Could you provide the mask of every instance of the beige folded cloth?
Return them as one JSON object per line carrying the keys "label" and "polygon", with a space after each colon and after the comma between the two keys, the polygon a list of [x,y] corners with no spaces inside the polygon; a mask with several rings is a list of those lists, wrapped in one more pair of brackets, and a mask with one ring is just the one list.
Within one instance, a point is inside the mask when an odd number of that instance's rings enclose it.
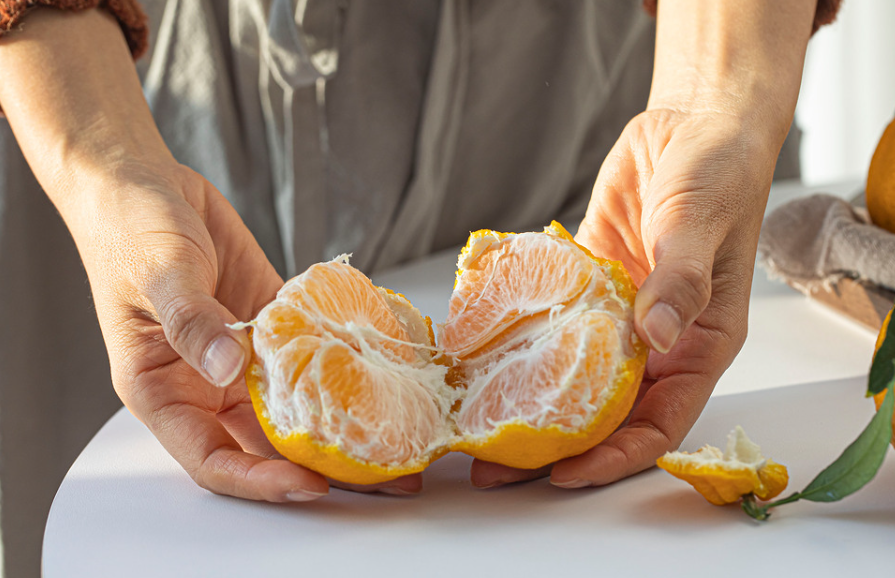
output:
{"label": "beige folded cloth", "polygon": [[845,277],[871,283],[895,291],[895,235],[870,223],[866,210],[831,195],[819,194],[792,201],[776,209],[765,219],[759,243],[760,262],[772,276],[780,277],[794,286],[802,285],[807,287],[819,283],[829,284]]}
{"label": "beige folded cloth", "polygon": [[878,329],[882,318],[892,305],[895,288],[895,235],[872,224],[865,209],[833,196],[820,194],[792,201],[778,208],[765,218],[759,243],[759,262],[772,278],[780,278],[796,289],[827,304],[872,328]]}

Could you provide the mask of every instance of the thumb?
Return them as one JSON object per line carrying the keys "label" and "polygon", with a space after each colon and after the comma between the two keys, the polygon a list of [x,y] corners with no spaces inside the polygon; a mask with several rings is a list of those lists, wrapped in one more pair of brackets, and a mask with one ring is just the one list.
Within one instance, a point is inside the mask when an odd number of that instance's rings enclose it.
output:
{"label": "thumb", "polygon": [[249,345],[245,332],[230,329],[225,325],[237,322],[236,317],[212,296],[202,290],[186,287],[178,287],[179,291],[168,291],[164,297],[150,298],[156,310],[167,340],[173,349],[208,381],[219,387],[229,386],[241,376],[248,359]]}
{"label": "thumb", "polygon": [[683,232],[662,236],[654,251],[656,264],[639,289],[635,302],[635,322],[638,333],[653,349],[666,354],[677,342],[686,329],[693,323],[708,305],[712,294],[712,274],[715,255],[714,243]]}

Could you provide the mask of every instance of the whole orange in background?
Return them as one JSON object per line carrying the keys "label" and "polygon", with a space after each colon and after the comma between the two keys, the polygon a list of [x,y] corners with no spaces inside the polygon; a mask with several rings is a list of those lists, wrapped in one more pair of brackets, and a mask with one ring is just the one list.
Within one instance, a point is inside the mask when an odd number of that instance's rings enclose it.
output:
{"label": "whole orange in background", "polygon": [[872,221],[876,225],[895,234],[895,119],[886,128],[876,148],[869,167],[866,186],[866,202],[868,211]]}
{"label": "whole orange in background", "polygon": [[557,222],[540,233],[507,234],[484,231],[473,233],[461,254],[448,318],[439,330],[439,347],[435,347],[431,325],[403,296],[378,287],[343,258],[316,265],[287,283],[251,324],[254,355],[246,376],[258,419],[275,448],[287,458],[334,479],[365,485],[420,471],[450,449],[520,468],[534,468],[580,453],[599,443],[624,421],[634,401],[646,362],[647,348],[635,335],[633,321],[634,284],[619,263],[598,259],[577,244]]}

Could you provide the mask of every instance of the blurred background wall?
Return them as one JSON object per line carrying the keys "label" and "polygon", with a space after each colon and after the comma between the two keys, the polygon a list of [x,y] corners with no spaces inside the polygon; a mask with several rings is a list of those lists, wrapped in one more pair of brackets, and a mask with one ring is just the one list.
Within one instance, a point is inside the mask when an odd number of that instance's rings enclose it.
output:
{"label": "blurred background wall", "polygon": [[845,0],[836,22],[819,30],[809,45],[800,99],[797,107],[796,120],[803,132],[801,154],[803,181],[810,186],[853,179],[864,179],[875,146],[885,127],[895,115],[895,0]]}

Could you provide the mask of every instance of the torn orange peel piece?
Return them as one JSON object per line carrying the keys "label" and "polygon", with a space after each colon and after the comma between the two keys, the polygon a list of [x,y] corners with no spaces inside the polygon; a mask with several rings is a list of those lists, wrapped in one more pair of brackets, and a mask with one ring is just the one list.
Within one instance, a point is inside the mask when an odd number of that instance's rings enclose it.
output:
{"label": "torn orange peel piece", "polygon": [[718,448],[708,445],[693,453],[681,452],[669,452],[657,460],[658,467],[689,483],[709,502],[716,505],[723,505],[736,502],[743,496],[751,493],[763,500],[769,500],[780,494],[788,485],[788,473],[786,467],[762,456],[759,446],[750,440],[741,426],[737,426],[729,435],[726,448],[723,452]]}
{"label": "torn orange peel piece", "polygon": [[287,458],[336,480],[367,485],[420,471],[447,451],[462,451],[486,460],[522,468],[535,468],[590,449],[620,425],[632,406],[646,361],[647,349],[633,331],[634,285],[619,263],[596,259],[555,222],[542,233],[474,232],[461,254],[448,318],[438,331],[440,347],[436,347],[431,322],[399,294],[376,286],[343,258],[315,265],[287,283],[251,323],[254,354],[246,376],[257,417],[275,448]]}

